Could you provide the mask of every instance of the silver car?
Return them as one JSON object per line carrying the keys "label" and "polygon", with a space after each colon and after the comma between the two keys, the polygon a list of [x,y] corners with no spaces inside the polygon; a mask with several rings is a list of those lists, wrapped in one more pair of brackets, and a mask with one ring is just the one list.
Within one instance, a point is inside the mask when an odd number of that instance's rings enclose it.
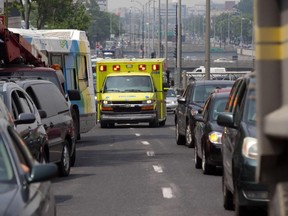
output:
{"label": "silver car", "polygon": [[166,101],[167,112],[175,112],[175,110],[178,104],[177,100],[177,96],[175,90],[171,88],[169,88],[166,93],[166,97],[165,101]]}

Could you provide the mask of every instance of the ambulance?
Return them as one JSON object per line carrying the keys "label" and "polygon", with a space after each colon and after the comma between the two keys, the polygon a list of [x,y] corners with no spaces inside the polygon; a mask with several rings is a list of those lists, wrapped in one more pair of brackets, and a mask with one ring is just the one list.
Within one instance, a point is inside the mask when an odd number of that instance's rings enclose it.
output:
{"label": "ambulance", "polygon": [[116,124],[124,124],[129,123],[133,124],[142,123],[148,123],[150,127],[156,127],[165,125],[167,115],[166,111],[165,92],[167,90],[166,73],[166,63],[164,58],[152,59],[104,59],[97,62],[96,75],[97,112],[97,121],[100,122],[100,127],[103,128],[112,127]]}

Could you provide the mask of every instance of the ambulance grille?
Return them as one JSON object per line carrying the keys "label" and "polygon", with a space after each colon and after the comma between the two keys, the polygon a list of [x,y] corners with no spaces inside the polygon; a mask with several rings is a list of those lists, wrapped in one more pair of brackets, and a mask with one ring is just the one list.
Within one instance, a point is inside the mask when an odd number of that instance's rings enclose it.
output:
{"label": "ambulance grille", "polygon": [[117,105],[130,104],[142,104],[142,101],[115,101],[111,102],[115,105],[119,104]]}

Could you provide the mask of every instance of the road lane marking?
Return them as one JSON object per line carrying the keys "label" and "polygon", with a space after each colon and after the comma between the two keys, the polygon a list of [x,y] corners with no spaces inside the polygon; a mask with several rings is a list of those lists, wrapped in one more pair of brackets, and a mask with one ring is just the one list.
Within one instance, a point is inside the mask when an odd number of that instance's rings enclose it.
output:
{"label": "road lane marking", "polygon": [[163,171],[162,167],[157,165],[153,165],[153,168],[155,172],[159,173],[163,173]]}
{"label": "road lane marking", "polygon": [[135,135],[139,137],[140,136],[142,136],[138,133],[135,133]]}
{"label": "road lane marking", "polygon": [[144,145],[149,145],[151,144],[147,141],[142,141],[140,142]]}
{"label": "road lane marking", "polygon": [[163,187],[162,190],[163,197],[167,199],[170,199],[174,197],[173,192],[172,194],[172,189],[169,187]]}
{"label": "road lane marking", "polygon": [[155,152],[151,151],[148,151],[147,154],[147,156],[151,156],[149,157],[155,156]]}

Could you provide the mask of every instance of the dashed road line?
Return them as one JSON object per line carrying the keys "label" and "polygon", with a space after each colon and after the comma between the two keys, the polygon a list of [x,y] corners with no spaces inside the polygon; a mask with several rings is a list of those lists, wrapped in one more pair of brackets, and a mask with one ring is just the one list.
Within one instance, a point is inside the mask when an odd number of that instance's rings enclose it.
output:
{"label": "dashed road line", "polygon": [[140,136],[142,135],[138,133],[135,133],[135,135],[139,137]]}
{"label": "dashed road line", "polygon": [[159,173],[163,173],[163,171],[162,167],[157,165],[153,165],[153,168],[155,172]]}
{"label": "dashed road line", "polygon": [[147,141],[142,141],[140,142],[144,145],[149,145],[151,144]]}
{"label": "dashed road line", "polygon": [[167,199],[170,199],[174,197],[172,190],[170,187],[163,187],[162,190],[163,197]]}
{"label": "dashed road line", "polygon": [[147,156],[151,156],[149,157],[155,156],[155,152],[153,151],[148,151],[147,154]]}

